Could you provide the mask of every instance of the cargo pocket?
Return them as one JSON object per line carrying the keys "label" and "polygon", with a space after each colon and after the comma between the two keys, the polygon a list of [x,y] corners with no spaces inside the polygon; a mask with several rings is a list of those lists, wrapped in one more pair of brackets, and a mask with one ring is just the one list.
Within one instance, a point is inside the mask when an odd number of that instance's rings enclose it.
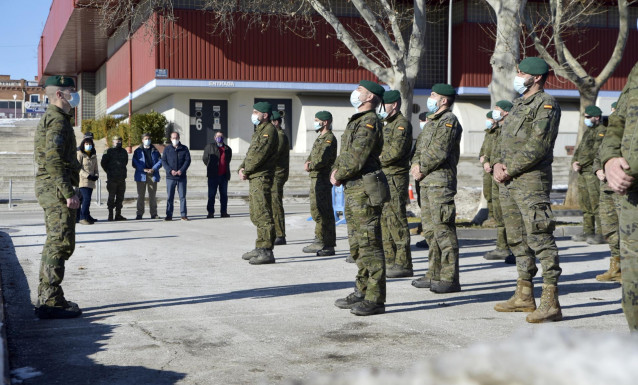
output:
{"label": "cargo pocket", "polygon": [[555,225],[555,220],[551,208],[547,205],[540,205],[530,208],[529,214],[531,221],[532,234],[554,233]]}
{"label": "cargo pocket", "polygon": [[455,206],[452,202],[447,204],[442,204],[440,207],[439,213],[439,217],[440,223],[454,223],[456,215],[456,211]]}

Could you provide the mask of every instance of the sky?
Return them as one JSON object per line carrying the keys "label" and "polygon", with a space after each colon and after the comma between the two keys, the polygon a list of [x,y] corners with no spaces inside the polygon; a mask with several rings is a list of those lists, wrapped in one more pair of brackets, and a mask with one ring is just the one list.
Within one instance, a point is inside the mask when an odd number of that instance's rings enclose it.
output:
{"label": "sky", "polygon": [[0,26],[0,75],[10,75],[12,79],[20,79],[33,80],[37,73],[37,50],[39,42],[48,14],[52,0],[0,0],[0,15],[2,15]]}

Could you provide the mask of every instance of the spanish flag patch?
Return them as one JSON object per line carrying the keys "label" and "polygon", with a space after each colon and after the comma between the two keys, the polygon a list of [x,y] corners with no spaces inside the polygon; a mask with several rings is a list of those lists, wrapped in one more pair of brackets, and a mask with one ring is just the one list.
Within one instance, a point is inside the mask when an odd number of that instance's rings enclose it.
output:
{"label": "spanish flag patch", "polygon": [[399,125],[398,129],[400,130],[404,130],[404,127],[400,127]]}
{"label": "spanish flag patch", "polygon": [[266,137],[270,136],[267,134],[262,135],[265,137]]}
{"label": "spanish flag patch", "polygon": [[544,105],[544,109],[553,109],[553,106],[551,105]]}
{"label": "spanish flag patch", "polygon": [[326,140],[326,143],[331,143],[331,141],[330,140]]}
{"label": "spanish flag patch", "polygon": [[370,124],[366,124],[366,127],[370,129],[374,129],[374,126]]}
{"label": "spanish flag patch", "polygon": [[453,127],[453,125],[449,123],[446,123],[445,126],[447,127],[451,127],[449,128]]}
{"label": "spanish flag patch", "polygon": [[603,133],[599,133],[598,136],[603,137],[604,137],[604,134]]}

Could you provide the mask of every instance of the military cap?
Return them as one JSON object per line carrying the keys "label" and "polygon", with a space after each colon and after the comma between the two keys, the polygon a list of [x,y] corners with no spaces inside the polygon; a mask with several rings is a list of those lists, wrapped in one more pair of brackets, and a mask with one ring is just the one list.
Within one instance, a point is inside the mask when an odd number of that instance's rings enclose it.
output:
{"label": "military cap", "polygon": [[272,114],[271,120],[280,120],[282,118],[282,114],[278,111],[273,111]]}
{"label": "military cap", "polygon": [[401,98],[400,92],[397,90],[390,90],[392,91],[388,91],[383,94],[383,101],[386,105],[387,104],[393,103],[399,101]]}
{"label": "military cap", "polygon": [[611,107],[615,109],[617,106],[617,102],[613,102],[611,105]]}
{"label": "military cap", "polygon": [[151,134],[147,132],[145,134],[144,132],[141,136],[141,138],[147,137],[151,137]]}
{"label": "military cap", "polygon": [[432,91],[440,95],[447,96],[453,96],[457,95],[455,90],[451,85],[447,84],[439,83],[440,84],[436,84],[432,87]]}
{"label": "military cap", "polygon": [[116,135],[112,137],[112,140],[122,140],[122,138],[118,135]]}
{"label": "military cap", "polygon": [[91,132],[86,132],[84,135],[84,139],[92,139],[94,138],[94,134]]}
{"label": "military cap", "polygon": [[423,112],[418,115],[419,120],[422,121],[426,121],[428,115],[427,112]]}
{"label": "military cap", "polygon": [[486,115],[487,118],[489,119],[493,119],[493,111],[489,111]]}
{"label": "military cap", "polygon": [[506,100],[501,100],[497,102],[496,101],[496,106],[500,107],[502,109],[507,112],[509,112],[513,106],[513,105],[510,101]]}
{"label": "military cap", "polygon": [[263,101],[254,104],[253,107],[256,110],[263,113],[271,113],[272,111],[271,103]]}
{"label": "military cap", "polygon": [[588,115],[594,117],[601,116],[602,114],[602,110],[598,107],[594,105],[589,105],[591,106],[586,107],[585,111],[585,115]]}
{"label": "military cap", "polygon": [[385,91],[385,90],[382,86],[375,82],[367,80],[361,80],[359,84],[361,86],[367,89],[367,90],[381,98],[383,98]]}
{"label": "military cap", "polygon": [[73,78],[67,76],[61,75],[55,75],[47,78],[44,85],[45,87],[49,86],[66,87],[75,87],[75,83],[73,79]]}
{"label": "military cap", "polygon": [[539,57],[530,57],[523,59],[519,64],[519,70],[528,74],[536,76],[547,74],[549,71],[549,67],[547,63],[543,59]]}
{"label": "military cap", "polygon": [[320,111],[315,114],[315,118],[316,118],[322,121],[331,121],[333,118],[331,113],[327,111]]}

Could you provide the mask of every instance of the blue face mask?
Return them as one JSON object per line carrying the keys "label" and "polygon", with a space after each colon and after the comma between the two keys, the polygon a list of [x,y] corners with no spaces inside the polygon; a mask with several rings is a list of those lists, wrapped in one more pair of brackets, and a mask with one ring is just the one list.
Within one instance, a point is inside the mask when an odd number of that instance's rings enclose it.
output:
{"label": "blue face mask", "polygon": [[261,123],[259,119],[257,114],[252,114],[251,116],[251,120],[254,125],[259,125]]}
{"label": "blue face mask", "polygon": [[316,132],[317,130],[317,132],[322,129],[321,122],[317,121],[314,122],[314,128]]}
{"label": "blue face mask", "polygon": [[359,99],[360,95],[360,92],[356,90],[355,90],[351,93],[350,100],[350,101],[352,105],[355,109],[357,109],[364,103]]}
{"label": "blue face mask", "polygon": [[488,120],[486,120],[485,123],[486,129],[491,129],[493,127],[494,123],[492,121]]}
{"label": "blue face mask", "polygon": [[428,111],[433,113],[437,111],[438,107],[437,105],[438,101],[434,99],[428,97],[427,104]]}
{"label": "blue face mask", "polygon": [[80,98],[78,93],[76,92],[70,93],[71,97],[71,100],[67,100],[72,108],[74,108],[78,106],[80,102]]}
{"label": "blue face mask", "polygon": [[587,127],[593,127],[594,125],[594,124],[590,118],[586,118],[585,120],[584,118],[584,122]]}
{"label": "blue face mask", "polygon": [[513,86],[514,90],[520,94],[522,94],[529,88],[524,84],[526,80],[526,79],[522,77],[516,76],[513,82]]}
{"label": "blue face mask", "polygon": [[499,121],[502,119],[501,111],[499,110],[493,110],[492,113],[492,118],[496,121],[498,122]]}
{"label": "blue face mask", "polygon": [[418,123],[420,124],[419,125],[421,129],[422,130],[423,130],[426,123],[427,122],[422,121]]}
{"label": "blue face mask", "polygon": [[86,152],[90,152],[92,150],[93,146],[89,144],[85,144],[84,148]]}

